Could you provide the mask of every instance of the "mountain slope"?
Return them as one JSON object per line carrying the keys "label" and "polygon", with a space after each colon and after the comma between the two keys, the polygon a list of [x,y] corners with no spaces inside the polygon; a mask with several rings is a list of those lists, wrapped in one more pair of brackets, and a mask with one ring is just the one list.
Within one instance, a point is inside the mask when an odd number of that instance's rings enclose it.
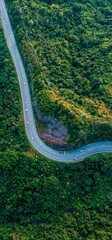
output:
{"label": "mountain slope", "polygon": [[32,100],[37,99],[38,105],[43,115],[52,116],[63,122],[67,126],[70,135],[69,142],[75,143],[75,145],[82,145],[89,142],[105,140],[112,140],[112,114],[111,109],[112,101],[112,97],[111,51],[112,47],[111,38],[111,14],[112,10],[111,1],[81,1],[40,1],[33,0],[27,1],[23,0],[21,4],[16,0],[10,0],[8,3],[8,8],[15,33],[18,43],[29,78],[29,83],[32,96]]}
{"label": "mountain slope", "polygon": [[77,164],[64,164],[50,161],[41,156],[32,149],[27,140],[24,129],[21,98],[19,89],[19,85],[13,63],[6,45],[1,26],[0,27],[0,81],[1,85],[0,98],[0,104],[1,113],[0,117],[1,123],[1,142],[0,165],[0,222],[0,239],[3,240],[36,240],[52,239],[56,240],[60,239],[65,240],[70,240],[75,238],[77,240],[85,240],[89,239],[98,240],[98,239],[107,240],[111,239],[111,214],[110,210],[111,204],[111,168],[112,154],[97,155]]}

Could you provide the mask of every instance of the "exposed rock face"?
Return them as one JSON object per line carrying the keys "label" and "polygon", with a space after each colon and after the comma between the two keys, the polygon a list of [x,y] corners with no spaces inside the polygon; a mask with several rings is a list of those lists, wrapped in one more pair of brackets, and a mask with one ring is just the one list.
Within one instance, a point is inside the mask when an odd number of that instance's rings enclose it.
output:
{"label": "exposed rock face", "polygon": [[68,130],[66,126],[65,125],[64,126],[62,122],[57,120],[56,118],[49,116],[47,117],[46,115],[44,118],[43,116],[42,122],[46,124],[47,126],[47,130],[44,132],[49,135],[50,135],[55,138],[57,139],[59,138],[60,140],[60,137],[63,141],[67,142],[65,141],[67,140],[69,136],[68,134]]}
{"label": "exposed rock face", "polygon": [[55,140],[53,141],[54,143],[56,139],[56,142],[58,142],[62,144],[66,144],[69,137],[68,130],[66,126],[60,121],[59,121],[55,118],[51,116],[43,116],[39,109],[38,104],[36,100],[34,100],[33,103],[34,109],[35,107],[36,114],[41,123],[45,125],[46,126],[46,130],[43,131],[42,128],[40,132],[41,132],[41,137],[43,136],[47,138],[48,138],[48,142],[53,142],[49,140],[51,139],[50,138]]}

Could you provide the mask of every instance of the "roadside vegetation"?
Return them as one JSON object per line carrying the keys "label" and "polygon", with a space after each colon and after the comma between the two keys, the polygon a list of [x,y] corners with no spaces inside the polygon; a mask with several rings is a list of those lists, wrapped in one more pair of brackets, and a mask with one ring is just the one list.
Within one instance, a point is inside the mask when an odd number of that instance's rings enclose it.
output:
{"label": "roadside vegetation", "polygon": [[1,89],[0,94],[1,124],[1,142],[0,165],[0,239],[3,240],[56,240],[60,239],[65,240],[100,240],[111,240],[111,199],[112,201],[111,194],[111,170],[112,154],[104,154],[93,156],[82,162],[75,164],[66,164],[54,162],[44,158],[40,154],[36,153],[27,140],[25,133],[21,99],[18,82],[13,63],[4,40],[2,28],[0,24],[0,77]]}
{"label": "roadside vegetation", "polygon": [[75,1],[67,0],[47,0],[43,1],[29,0],[30,1],[23,0],[22,2],[18,0],[7,0],[7,4],[12,24],[25,66],[29,80],[29,84],[32,96],[32,102],[34,98],[36,98],[41,111],[45,117],[45,115],[52,116],[63,122],[68,128],[70,136],[68,142],[78,146],[84,145],[85,143],[106,140],[112,140],[112,72],[111,74],[112,59],[111,52],[112,48],[111,35],[111,22],[112,6],[110,0],[103,1],[101,0],[88,0],[90,1],[80,0]]}

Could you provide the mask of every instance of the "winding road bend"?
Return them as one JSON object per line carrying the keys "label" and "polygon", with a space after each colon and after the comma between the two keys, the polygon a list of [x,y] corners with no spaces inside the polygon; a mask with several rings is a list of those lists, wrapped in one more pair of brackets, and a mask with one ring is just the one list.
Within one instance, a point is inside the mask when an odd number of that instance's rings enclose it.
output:
{"label": "winding road bend", "polygon": [[37,151],[46,157],[53,160],[61,162],[76,162],[96,153],[112,152],[112,140],[110,143],[109,141],[92,143],[84,146],[75,150],[63,152],[62,153],[56,150],[54,150],[43,143],[41,139],[39,137],[38,133],[36,129],[34,117],[32,107],[28,83],[25,71],[17,45],[15,39],[11,25],[6,8],[4,0],[0,0],[0,14],[3,28],[8,47],[14,63],[16,70],[20,86],[23,107],[24,117],[25,127],[27,136],[30,142]]}

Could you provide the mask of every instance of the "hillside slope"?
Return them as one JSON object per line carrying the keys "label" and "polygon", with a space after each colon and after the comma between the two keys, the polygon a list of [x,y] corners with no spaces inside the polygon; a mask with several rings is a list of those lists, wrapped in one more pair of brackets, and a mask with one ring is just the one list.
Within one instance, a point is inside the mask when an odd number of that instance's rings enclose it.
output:
{"label": "hillside slope", "polygon": [[[74,143],[75,146],[91,142],[105,140],[112,140],[112,111],[111,107],[112,103],[112,80],[111,67],[112,63],[111,52],[112,47],[111,36],[111,16],[112,10],[111,1],[107,1],[103,2],[99,0],[95,1],[90,0],[87,2],[83,0],[73,1],[69,0],[65,1],[39,1],[34,0],[26,1],[11,0],[7,2],[10,15],[15,34],[29,79],[29,83],[33,102],[37,99],[38,105],[43,116],[52,116],[61,121],[67,126],[69,135],[70,135],[68,142]],[[43,130],[46,131],[46,125]]]}
{"label": "hillside slope", "polygon": [[1,86],[0,97],[0,108],[1,112],[0,116],[1,124],[1,129],[0,136],[1,136],[0,169],[0,240],[45,240],[49,239],[54,240],[62,239],[60,240],[85,240],[89,239],[96,240],[100,239],[105,240],[110,240],[111,236],[111,179],[111,170],[112,154],[103,154],[89,158],[83,162],[75,164],[68,164],[53,162],[41,156],[32,149],[27,140],[24,129],[21,98],[19,89],[19,85],[13,63],[5,42],[2,29],[0,24],[0,82]]}

